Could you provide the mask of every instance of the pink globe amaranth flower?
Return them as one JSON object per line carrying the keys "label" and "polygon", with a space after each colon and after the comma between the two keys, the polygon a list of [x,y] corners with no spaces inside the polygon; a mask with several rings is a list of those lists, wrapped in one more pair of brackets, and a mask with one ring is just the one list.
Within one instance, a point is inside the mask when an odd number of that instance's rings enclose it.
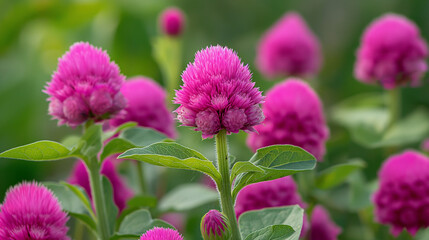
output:
{"label": "pink globe amaranth flower", "polygon": [[421,228],[429,227],[429,158],[415,151],[406,151],[400,154],[392,156],[384,162],[378,174],[379,178],[379,188],[371,198],[375,206],[375,214],[377,221],[383,224],[387,224],[391,226],[391,233],[395,236],[399,235],[404,227],[409,233],[413,235]]}
{"label": "pink globe amaranth flower", "polygon": [[257,50],[256,61],[256,65],[263,75],[270,78],[277,76],[292,76],[310,77],[316,74],[319,70],[321,63],[321,52],[318,40],[308,27],[302,17],[297,13],[292,12],[284,15],[272,28],[267,31],[260,41]]}
{"label": "pink globe amaranth flower", "polygon": [[230,228],[229,221],[226,216],[223,215],[223,214],[216,210],[211,210],[203,216],[201,223],[201,233],[204,240],[229,240],[230,238]]}
{"label": "pink globe amaranth flower", "polygon": [[59,120],[59,124],[67,124],[71,126],[76,126],[90,119],[97,121],[108,118],[111,115],[117,113],[126,106],[126,102],[120,91],[122,85],[124,80],[124,76],[120,74],[119,68],[114,62],[110,62],[110,59],[106,52],[87,43],[79,42],[72,45],[69,51],[64,54],[59,60],[58,67],[54,73],[44,92],[49,95],[48,101],[50,101],[49,108],[49,112],[54,118]]}
{"label": "pink globe amaranth flower", "polygon": [[176,111],[178,115],[178,120],[185,126],[189,126],[196,127],[195,131],[201,131],[203,138],[211,137],[216,134],[222,129],[226,129],[228,133],[236,133],[240,130],[253,131],[253,127],[263,121],[264,117],[259,105],[263,99],[262,95],[258,88],[254,87],[255,83],[251,81],[251,74],[247,66],[243,66],[240,59],[234,51],[228,48],[219,46],[211,46],[196,53],[195,61],[189,64],[183,73],[182,78],[184,83],[181,89],[176,91],[175,103],[180,105]]}
{"label": "pink globe amaranth flower", "polygon": [[[100,173],[108,178],[111,184],[112,184],[114,201],[119,210],[122,211],[126,206],[127,201],[134,195],[133,191],[126,185],[124,179],[118,174],[112,159],[111,158],[107,158],[103,161]],[[92,195],[90,183],[89,178],[89,174],[87,168],[82,160],[76,162],[71,175],[68,180],[69,183],[81,186],[83,188],[84,188],[90,199],[92,199]]]}
{"label": "pink globe amaranth flower", "polygon": [[173,212],[169,213],[166,213],[160,216],[160,219],[168,223],[178,230],[179,232],[183,232],[185,230],[185,226],[186,216],[182,213]]}
{"label": "pink globe amaranth flower", "polygon": [[158,227],[154,227],[154,228],[148,231],[141,236],[140,240],[183,240],[183,238],[177,230],[171,229]]}
{"label": "pink globe amaranth flower", "polygon": [[20,240],[69,240],[70,238],[66,236],[68,229],[66,225],[68,218],[67,214],[61,210],[61,206],[57,199],[49,189],[35,182],[24,182],[13,187],[7,193],[3,205],[0,206],[0,239],[9,240],[9,239]]}
{"label": "pink globe amaranth flower", "polygon": [[425,139],[421,144],[421,149],[425,152],[429,152],[429,138]]}
{"label": "pink globe amaranth flower", "polygon": [[329,130],[325,122],[321,101],[317,95],[308,84],[298,79],[290,78],[276,86],[268,92],[263,107],[263,111],[266,117],[263,123],[255,127],[258,132],[249,134],[247,141],[248,146],[254,151],[259,148],[276,144],[289,144],[299,146],[312,154],[321,162],[325,153],[325,143],[329,135]]}
{"label": "pink globe amaranth flower", "polygon": [[167,108],[166,103],[166,93],[164,89],[152,80],[144,77],[137,77],[129,79],[125,82],[120,90],[127,102],[127,107],[119,114],[110,120],[110,124],[115,127],[129,121],[137,122],[139,126],[152,128],[161,132],[171,138],[175,138],[177,134],[175,128],[175,123],[173,115]]}
{"label": "pink globe amaranth flower", "polygon": [[164,34],[171,36],[177,36],[182,34],[185,24],[185,17],[183,12],[179,9],[174,7],[170,7],[163,11],[161,15],[159,20],[161,29],[162,30]]}
{"label": "pink globe amaranth flower", "polygon": [[[273,180],[251,184],[245,187],[238,193],[235,207],[235,211],[238,219],[244,212],[266,208],[294,205],[298,205],[302,208],[306,208],[306,204],[302,200],[299,194],[295,183],[292,177],[289,176]],[[308,229],[306,215],[304,215],[303,224],[301,232],[301,237],[303,237]]]}
{"label": "pink globe amaranth flower", "polygon": [[341,232],[341,228],[340,228],[331,220],[327,211],[322,207],[318,205],[314,208],[312,212],[309,231],[307,236],[309,240],[336,240],[338,236]]}
{"label": "pink globe amaranth flower", "polygon": [[355,75],[357,79],[365,83],[380,83],[385,89],[390,89],[409,83],[413,86],[419,85],[422,76],[427,70],[426,59],[428,55],[427,46],[425,42],[420,36],[419,30],[415,24],[406,18],[402,16],[394,14],[387,14],[373,21],[363,34],[361,45],[357,52],[357,61],[355,67]]}

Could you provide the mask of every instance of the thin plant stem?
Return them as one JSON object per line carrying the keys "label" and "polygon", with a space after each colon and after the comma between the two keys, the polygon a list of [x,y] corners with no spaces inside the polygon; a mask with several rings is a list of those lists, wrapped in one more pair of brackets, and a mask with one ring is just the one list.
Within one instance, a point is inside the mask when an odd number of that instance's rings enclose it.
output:
{"label": "thin plant stem", "polygon": [[75,227],[73,237],[74,240],[82,240],[83,238],[84,231],[84,227],[83,223],[79,220],[76,220],[75,223]]}
{"label": "thin plant stem", "polygon": [[387,126],[389,128],[391,128],[399,119],[401,112],[401,95],[400,88],[394,88],[396,89],[389,90],[388,93],[388,98],[389,118],[389,122]]}
{"label": "thin plant stem", "polygon": [[144,164],[142,162],[138,161],[136,161],[137,163],[137,176],[138,178],[140,191],[142,195],[145,194],[147,194],[147,190],[145,178],[143,173],[144,171]]}
{"label": "thin plant stem", "polygon": [[226,130],[222,129],[216,136],[216,142],[217,158],[218,166],[221,176],[221,183],[218,187],[220,192],[221,204],[222,211],[228,219],[230,223],[232,235],[232,240],[241,240],[241,237],[235,213],[234,208],[234,203],[232,197],[231,190],[230,175],[229,166],[228,151]]}

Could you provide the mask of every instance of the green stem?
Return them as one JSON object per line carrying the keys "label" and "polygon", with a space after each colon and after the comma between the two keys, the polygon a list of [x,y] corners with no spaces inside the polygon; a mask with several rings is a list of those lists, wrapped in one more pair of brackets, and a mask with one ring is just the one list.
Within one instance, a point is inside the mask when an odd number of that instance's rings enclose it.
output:
{"label": "green stem", "polygon": [[144,165],[142,162],[138,161],[135,161],[137,162],[137,173],[141,194],[147,194],[147,190],[145,178],[143,173],[144,171]]}
{"label": "green stem", "polygon": [[399,119],[401,112],[401,95],[400,88],[394,88],[396,89],[389,90],[388,93],[388,97],[389,103],[388,101],[389,115],[389,121],[388,128],[392,127]]}
{"label": "green stem", "polygon": [[223,128],[216,136],[216,145],[218,166],[221,176],[221,184],[219,188],[221,200],[221,205],[222,211],[226,216],[229,220],[231,228],[232,236],[231,240],[241,240],[241,237],[235,213],[234,208],[234,203],[232,198],[231,189],[228,154],[227,137],[226,132]]}
{"label": "green stem", "polygon": [[75,228],[73,238],[75,240],[82,240],[83,238],[84,231],[84,227],[83,223],[79,220],[76,220],[75,223]]}

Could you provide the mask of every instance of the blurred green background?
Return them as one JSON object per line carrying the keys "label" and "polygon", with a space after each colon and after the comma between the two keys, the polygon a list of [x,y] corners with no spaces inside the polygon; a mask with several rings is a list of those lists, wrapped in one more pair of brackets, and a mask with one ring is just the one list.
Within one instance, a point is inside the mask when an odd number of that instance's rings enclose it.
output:
{"label": "blurred green background", "polygon": [[[57,60],[75,41],[87,41],[106,50],[126,76],[145,75],[162,83],[161,71],[153,57],[151,43],[159,34],[157,22],[159,13],[168,6],[175,5],[186,13],[186,28],[182,39],[183,49],[183,60],[182,69],[192,60],[195,52],[206,46],[219,44],[235,49],[245,64],[249,64],[257,86],[266,91],[279,81],[266,81],[255,68],[254,62],[256,45],[263,32],[288,11],[296,11],[300,13],[320,40],[324,58],[321,72],[313,84],[323,101],[328,120],[331,107],[346,98],[362,92],[382,92],[381,87],[364,85],[354,79],[353,72],[356,51],[364,28],[375,18],[385,13],[392,12],[405,15],[419,26],[423,38],[429,39],[429,0],[358,0],[290,0],[241,0],[229,1],[189,0],[175,1],[153,0],[88,1],[22,0],[1,0],[0,5],[0,152],[10,148],[43,139],[60,140],[70,133],[79,134],[80,130],[57,125],[47,114],[48,105],[46,101],[47,95],[41,92],[56,68]],[[345,129],[329,122],[331,137],[327,145],[328,151],[324,162],[318,165],[319,170],[353,158],[362,158],[367,164],[364,173],[366,179],[373,180],[382,162],[389,154],[385,149],[366,149],[353,142]],[[73,161],[38,163],[0,159],[0,201],[9,187],[25,179],[42,181],[67,179]],[[427,76],[425,76],[421,88],[403,88],[403,116],[421,106],[427,108],[429,104]],[[359,226],[354,225],[359,216],[338,207],[333,217],[338,224],[347,229],[340,239],[361,239]],[[208,156],[214,157],[213,140],[201,141],[200,134],[181,126],[178,141],[199,150]],[[245,132],[230,137],[231,152],[240,160],[248,159],[252,154],[245,144]],[[193,173],[180,181],[185,182],[200,176]],[[420,148],[417,143],[405,148]],[[339,199],[346,198],[339,189]]]}

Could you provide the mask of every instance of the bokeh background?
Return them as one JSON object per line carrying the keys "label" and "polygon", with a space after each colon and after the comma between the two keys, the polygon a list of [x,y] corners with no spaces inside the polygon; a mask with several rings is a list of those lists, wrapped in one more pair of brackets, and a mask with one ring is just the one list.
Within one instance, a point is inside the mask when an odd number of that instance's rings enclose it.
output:
{"label": "bokeh background", "polygon": [[[312,83],[323,101],[331,133],[327,146],[328,151],[324,162],[318,165],[318,170],[355,158],[361,158],[367,163],[362,176],[369,181],[376,178],[377,170],[389,153],[384,149],[367,149],[353,142],[346,130],[330,121],[330,108],[344,99],[362,92],[382,92],[381,87],[364,85],[354,79],[353,74],[355,55],[363,30],[374,18],[389,12],[403,14],[417,24],[424,39],[429,39],[429,0],[361,0],[357,1],[331,0],[266,0],[237,0],[233,1],[185,0],[177,1],[155,0],[60,1],[52,0],[0,0],[0,152],[13,147],[44,139],[60,141],[69,134],[80,134],[81,128],[72,129],[58,125],[47,113],[48,106],[47,97],[42,91],[56,67],[57,60],[75,41],[87,41],[106,50],[114,61],[119,65],[123,74],[130,77],[137,75],[148,76],[162,84],[161,71],[153,56],[152,42],[160,33],[157,22],[159,13],[167,7],[173,5],[182,9],[186,15],[186,28],[182,38],[183,54],[181,70],[192,60],[195,52],[206,46],[220,44],[234,49],[251,70],[257,86],[266,91],[281,80],[266,81],[255,68],[255,49],[260,37],[277,20],[288,11],[295,11],[301,14],[320,41],[323,53],[323,65],[320,74]],[[66,180],[74,160],[44,163],[37,163],[0,159],[0,202],[8,187],[24,180]],[[340,187],[333,196],[339,200],[329,206],[336,223],[345,229],[339,239],[372,239],[362,237],[362,219],[365,212],[357,214],[346,206],[351,200],[346,190]],[[420,88],[403,88],[402,111],[403,116],[419,107],[429,108],[429,86],[426,75]],[[213,139],[201,141],[200,135],[185,127],[179,127],[179,142],[197,149],[214,159]],[[230,138],[231,153],[241,160],[247,160],[252,154],[245,144],[246,133],[241,133]],[[172,171],[169,180],[179,178],[180,183],[199,179],[199,174],[184,174],[180,171]],[[419,143],[405,147],[419,149]],[[368,198],[356,201],[369,201]]]}

